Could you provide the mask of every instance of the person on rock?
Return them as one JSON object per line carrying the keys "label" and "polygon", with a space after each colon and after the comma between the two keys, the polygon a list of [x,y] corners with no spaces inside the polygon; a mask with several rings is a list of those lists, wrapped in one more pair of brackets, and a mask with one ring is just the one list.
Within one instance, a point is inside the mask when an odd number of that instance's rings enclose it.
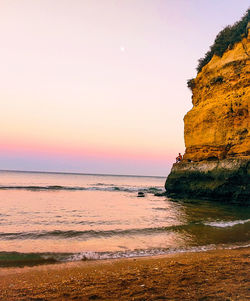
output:
{"label": "person on rock", "polygon": [[176,158],[176,163],[177,163],[181,162],[183,158],[180,152],[179,154]]}

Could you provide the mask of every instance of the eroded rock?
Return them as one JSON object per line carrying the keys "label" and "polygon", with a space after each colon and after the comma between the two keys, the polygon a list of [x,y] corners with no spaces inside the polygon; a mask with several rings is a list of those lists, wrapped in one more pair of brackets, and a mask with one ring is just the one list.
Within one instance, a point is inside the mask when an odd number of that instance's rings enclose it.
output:
{"label": "eroded rock", "polygon": [[208,64],[204,66],[195,79],[188,81],[193,94],[192,99],[193,107],[184,118],[184,134],[186,149],[183,161],[178,164],[174,164],[165,186],[167,195],[174,197],[204,198],[229,202],[250,203],[250,177],[249,173],[250,145],[249,107],[250,101],[250,30],[248,30],[248,37],[235,44],[233,48],[225,52],[222,57],[214,56]]}

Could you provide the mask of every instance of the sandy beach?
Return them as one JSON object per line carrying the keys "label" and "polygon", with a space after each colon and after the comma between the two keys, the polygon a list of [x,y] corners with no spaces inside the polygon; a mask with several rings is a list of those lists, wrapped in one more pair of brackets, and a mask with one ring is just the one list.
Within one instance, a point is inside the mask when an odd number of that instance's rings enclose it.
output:
{"label": "sandy beach", "polygon": [[155,257],[123,259],[115,260],[75,262],[71,263],[19,268],[0,268],[0,300],[119,300],[250,300],[250,270],[249,266],[250,258],[250,247],[231,250],[219,250],[206,252],[173,254]]}

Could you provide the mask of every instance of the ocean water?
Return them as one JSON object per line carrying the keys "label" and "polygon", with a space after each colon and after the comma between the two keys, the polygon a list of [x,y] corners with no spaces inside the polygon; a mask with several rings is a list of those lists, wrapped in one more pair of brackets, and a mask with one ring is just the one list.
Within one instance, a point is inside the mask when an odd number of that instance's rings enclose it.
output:
{"label": "ocean water", "polygon": [[[188,251],[197,252],[203,250],[222,248],[231,248],[248,246],[250,241],[250,208],[222,203],[197,200],[172,200],[164,196],[160,197],[155,196],[154,192],[164,192],[165,177],[150,177],[99,175],[19,172],[0,171],[0,267],[29,265],[54,262],[114,258],[140,256],[146,256]],[[145,191],[145,197],[137,198],[138,191]]]}

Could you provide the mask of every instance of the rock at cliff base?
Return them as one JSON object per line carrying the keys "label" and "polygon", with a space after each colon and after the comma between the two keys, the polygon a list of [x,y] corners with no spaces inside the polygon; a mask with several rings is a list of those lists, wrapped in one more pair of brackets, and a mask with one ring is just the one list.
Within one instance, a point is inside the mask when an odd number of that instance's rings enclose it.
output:
{"label": "rock at cliff base", "polygon": [[248,159],[241,159],[227,159],[219,161],[208,161],[188,163],[174,164],[174,165],[165,185],[167,195],[172,197],[187,198],[196,198],[233,203],[248,204],[250,200],[249,198],[250,194],[250,165]]}

